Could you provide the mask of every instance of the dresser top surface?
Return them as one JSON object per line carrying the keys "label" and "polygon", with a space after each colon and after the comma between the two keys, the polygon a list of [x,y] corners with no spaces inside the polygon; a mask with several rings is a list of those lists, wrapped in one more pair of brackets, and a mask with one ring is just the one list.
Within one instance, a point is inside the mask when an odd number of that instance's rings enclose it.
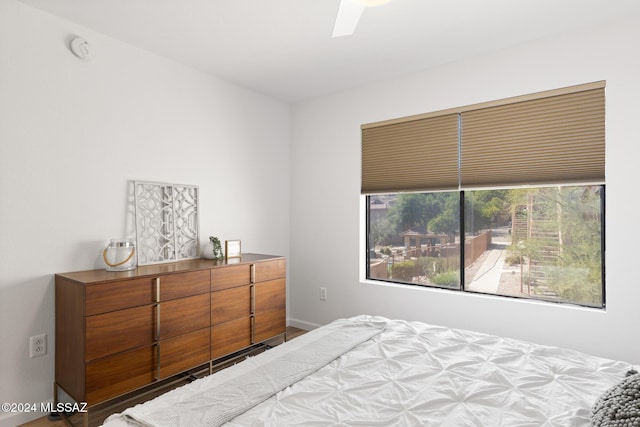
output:
{"label": "dresser top surface", "polygon": [[135,278],[166,274],[203,270],[220,267],[281,259],[285,258],[282,256],[247,253],[238,258],[232,258],[227,260],[197,259],[185,260],[174,262],[140,266],[135,269],[127,271],[108,271],[105,269],[100,269],[62,273],[55,274],[56,276],[66,278],[75,281],[86,283]]}

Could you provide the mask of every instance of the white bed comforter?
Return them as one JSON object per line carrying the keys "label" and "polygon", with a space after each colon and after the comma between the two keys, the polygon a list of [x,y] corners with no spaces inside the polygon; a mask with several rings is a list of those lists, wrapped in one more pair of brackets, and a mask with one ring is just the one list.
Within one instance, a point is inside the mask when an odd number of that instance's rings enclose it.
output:
{"label": "white bed comforter", "polygon": [[[236,388],[242,394],[231,398],[243,408],[225,427],[272,426],[476,426],[480,427],[499,426],[589,426],[590,407],[604,391],[621,380],[632,366],[626,363],[599,358],[573,351],[477,333],[424,324],[366,316],[360,316],[350,319],[343,319],[311,332],[214,375],[174,391],[170,400],[165,395],[143,405],[143,412],[154,414],[163,407],[179,412],[176,397],[182,404],[190,400],[183,397],[196,390],[206,389],[215,376],[223,383],[234,384],[235,374],[246,375],[247,364],[276,356],[281,367],[290,347],[307,348],[311,345],[325,346],[319,334],[341,330],[344,325],[370,325],[374,330],[384,324],[384,329],[322,367],[282,388],[270,397],[260,397],[252,408],[242,413],[252,389],[263,393],[262,387]],[[108,420],[104,427],[139,425],[119,414]],[[185,424],[178,421],[173,426],[215,425],[205,423]],[[202,403],[194,401],[197,411],[206,410]]]}

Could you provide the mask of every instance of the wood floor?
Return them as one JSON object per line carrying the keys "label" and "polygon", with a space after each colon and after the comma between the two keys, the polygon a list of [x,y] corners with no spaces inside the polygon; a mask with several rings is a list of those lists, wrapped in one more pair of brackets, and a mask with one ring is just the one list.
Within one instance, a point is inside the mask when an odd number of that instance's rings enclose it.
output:
{"label": "wood floor", "polygon": [[41,418],[40,418],[22,425],[18,427],[24,426],[35,427],[67,427],[67,424],[63,421],[62,420],[58,421],[50,421],[46,416]]}
{"label": "wood floor", "polygon": [[[49,420],[47,416],[37,419],[17,427],[67,427],[68,425],[63,420],[53,421]],[[286,333],[286,339],[290,340],[303,334],[308,331],[305,330],[289,326]]]}

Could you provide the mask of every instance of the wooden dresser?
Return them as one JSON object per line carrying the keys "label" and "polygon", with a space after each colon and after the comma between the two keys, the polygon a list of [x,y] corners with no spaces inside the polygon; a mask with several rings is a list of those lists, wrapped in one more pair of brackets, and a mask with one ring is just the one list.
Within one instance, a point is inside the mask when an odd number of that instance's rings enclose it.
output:
{"label": "wooden dresser", "polygon": [[55,275],[56,344],[55,349],[55,386],[60,388],[78,402],[86,402],[89,407],[191,369],[285,333],[286,329],[286,261],[284,257],[244,253],[241,258],[224,261],[198,259],[142,267],[126,272],[110,272],[103,269],[59,274]]}

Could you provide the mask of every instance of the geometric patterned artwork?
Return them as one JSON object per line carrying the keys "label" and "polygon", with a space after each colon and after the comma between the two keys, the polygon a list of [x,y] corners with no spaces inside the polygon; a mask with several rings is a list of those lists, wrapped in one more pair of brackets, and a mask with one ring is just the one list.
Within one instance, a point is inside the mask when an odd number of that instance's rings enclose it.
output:
{"label": "geometric patterned artwork", "polygon": [[184,259],[198,258],[199,226],[198,209],[199,194],[197,186],[134,181],[135,195],[136,241],[138,265],[145,265],[176,261]]}

